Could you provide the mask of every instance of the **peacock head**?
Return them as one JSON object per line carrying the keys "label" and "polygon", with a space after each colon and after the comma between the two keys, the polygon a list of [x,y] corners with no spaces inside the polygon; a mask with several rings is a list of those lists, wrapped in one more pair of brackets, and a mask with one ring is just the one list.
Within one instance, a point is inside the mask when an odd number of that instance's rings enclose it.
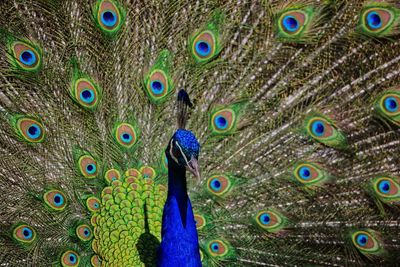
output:
{"label": "peacock head", "polygon": [[179,166],[184,167],[199,179],[200,175],[198,162],[198,158],[200,150],[200,145],[193,133],[190,131],[182,129],[178,129],[172,137],[166,150],[166,154],[168,161],[173,161]]}

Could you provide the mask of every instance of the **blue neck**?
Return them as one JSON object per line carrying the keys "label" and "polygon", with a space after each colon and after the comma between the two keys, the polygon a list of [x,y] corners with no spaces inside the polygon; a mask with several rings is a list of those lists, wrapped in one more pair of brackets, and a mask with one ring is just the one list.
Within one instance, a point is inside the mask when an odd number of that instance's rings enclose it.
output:
{"label": "blue neck", "polygon": [[186,224],[188,197],[187,191],[186,176],[186,171],[185,167],[180,166],[172,160],[168,160],[168,198],[174,196],[178,203],[179,208],[180,212],[180,216],[182,221],[182,225],[186,228]]}

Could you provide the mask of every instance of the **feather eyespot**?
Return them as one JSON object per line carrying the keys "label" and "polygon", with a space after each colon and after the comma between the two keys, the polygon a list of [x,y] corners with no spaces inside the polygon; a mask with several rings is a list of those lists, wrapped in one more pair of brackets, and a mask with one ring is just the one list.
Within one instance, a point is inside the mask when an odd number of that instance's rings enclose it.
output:
{"label": "feather eyespot", "polygon": [[19,135],[26,141],[32,143],[38,143],[43,141],[45,136],[45,133],[43,125],[37,120],[32,118],[24,117],[22,117],[17,120],[17,127]]}
{"label": "feather eyespot", "polygon": [[400,126],[400,108],[399,110],[400,102],[400,90],[399,88],[395,88],[384,92],[378,97],[375,103],[374,107],[377,113],[380,117],[385,119],[393,123],[398,126]]}
{"label": "feather eyespot", "polygon": [[308,135],[314,139],[328,146],[333,147],[340,149],[347,147],[347,142],[346,138],[342,132],[338,130],[333,122],[326,118],[322,116],[316,116],[312,116],[308,117],[305,121],[305,129]]}
{"label": "feather eyespot", "polygon": [[97,165],[97,164],[93,157],[92,157],[88,155],[84,155],[79,158],[78,163],[80,172],[84,177],[89,178],[94,178],[96,177],[98,172]]}
{"label": "feather eyespot", "polygon": [[399,202],[400,200],[400,185],[397,178],[392,177],[382,176],[383,177],[378,177],[372,180],[372,185],[375,192],[379,199],[385,202]]}
{"label": "feather eyespot", "polygon": [[58,190],[50,190],[45,193],[43,197],[45,202],[47,205],[49,207],[54,210],[59,211],[60,211],[64,210],[67,204],[67,200],[64,193],[62,191]]}
{"label": "feather eyespot", "polygon": [[230,131],[234,126],[236,118],[235,112],[231,109],[223,109],[217,112],[216,112],[212,115],[211,120],[212,130],[217,133],[226,133]]}
{"label": "feather eyespot", "polygon": [[64,252],[61,257],[61,265],[64,267],[72,267],[79,266],[80,261],[80,257],[79,256],[75,251],[69,250],[65,252]]}
{"label": "feather eyespot", "polygon": [[221,257],[227,254],[228,252],[228,246],[221,240],[215,239],[217,240],[213,240],[209,241],[207,248],[208,248],[208,252],[213,256]]}
{"label": "feather eyespot", "polygon": [[15,240],[24,244],[31,244],[36,238],[36,233],[34,229],[30,226],[26,224],[21,224],[14,228],[13,232],[13,236]]}
{"label": "feather eyespot", "polygon": [[103,1],[98,1],[95,7],[94,11],[97,19],[97,23],[102,31],[108,34],[115,34],[122,26],[123,22],[125,18],[125,14],[124,10],[117,5],[115,1],[109,0],[101,0]]}
{"label": "feather eyespot", "polygon": [[143,84],[145,91],[148,96],[150,101],[155,104],[159,104],[165,101],[170,94],[171,94],[174,87],[173,79],[171,75],[170,71],[172,67],[172,54],[167,50],[162,50],[157,57],[153,65],[149,69],[144,77]]}
{"label": "feather eyespot", "polygon": [[215,55],[215,37],[212,32],[208,31],[205,31],[201,33],[196,37],[195,38],[193,44],[192,52],[199,61],[203,61],[208,60]]}
{"label": "feather eyespot", "polygon": [[15,60],[12,61],[16,62],[13,64],[26,71],[36,71],[40,68],[41,64],[41,52],[39,48],[35,48],[34,46],[24,42],[17,41],[13,43],[12,42],[11,47],[12,53]]}
{"label": "feather eyespot", "polygon": [[255,221],[258,227],[271,233],[275,233],[280,231],[280,230],[284,228],[286,220],[286,218],[281,214],[276,211],[272,210],[265,210],[258,212],[256,216],[255,217]]}
{"label": "feather eyespot", "polygon": [[100,200],[98,198],[94,197],[89,197],[86,201],[86,205],[89,211],[93,212],[97,212],[100,208]]}
{"label": "feather eyespot", "polygon": [[361,253],[366,254],[376,254],[383,250],[380,243],[372,230],[359,230],[359,231],[355,231],[352,235],[352,241],[354,245]]}
{"label": "feather eyespot", "polygon": [[214,175],[207,179],[207,190],[212,194],[218,196],[222,196],[229,192],[231,189],[232,185],[230,180],[228,176],[222,175]]}
{"label": "feather eyespot", "polygon": [[366,10],[365,10],[362,15],[363,21],[363,25],[366,25],[365,29],[371,33],[375,33],[383,31],[392,25],[394,21],[394,16],[391,10],[390,9],[382,8],[371,8]]}
{"label": "feather eyespot", "polygon": [[81,79],[77,79],[74,83],[73,89],[74,98],[79,104],[85,108],[92,109],[96,108],[99,102],[101,95],[100,89],[90,80],[85,78],[79,78]]}
{"label": "feather eyespot", "polygon": [[279,25],[280,27],[286,34],[293,35],[299,34],[304,27],[307,22],[307,14],[304,12],[300,10],[296,10],[295,12],[294,10],[285,13],[280,16],[279,21]]}
{"label": "feather eyespot", "polygon": [[135,145],[137,141],[137,131],[134,127],[134,126],[128,123],[120,123],[115,126],[114,133],[114,137],[118,144],[124,148],[129,149]]}
{"label": "feather eyespot", "polygon": [[165,100],[166,98],[170,93],[172,89],[172,82],[171,80],[164,71],[158,68],[157,68],[151,72],[148,76],[146,84],[146,90],[152,102],[157,103],[159,103]]}
{"label": "feather eyespot", "polygon": [[76,229],[76,234],[79,239],[83,241],[87,241],[91,240],[93,236],[91,228],[86,224],[81,224],[83,225],[79,225]]}
{"label": "feather eyespot", "polygon": [[308,186],[312,186],[318,184],[320,184],[328,179],[329,177],[325,171],[318,165],[310,162],[302,162],[295,165],[293,170],[293,174],[296,180],[297,181],[304,185]]}

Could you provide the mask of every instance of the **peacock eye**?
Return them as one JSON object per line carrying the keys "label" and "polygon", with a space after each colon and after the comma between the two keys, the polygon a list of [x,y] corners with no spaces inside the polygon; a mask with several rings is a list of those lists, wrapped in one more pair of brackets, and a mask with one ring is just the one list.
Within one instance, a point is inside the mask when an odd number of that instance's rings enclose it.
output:
{"label": "peacock eye", "polygon": [[192,47],[192,52],[195,58],[198,62],[204,62],[209,60],[213,57],[215,56],[215,49],[216,43],[214,34],[210,31],[205,31],[197,35],[194,39]]}
{"label": "peacock eye", "polygon": [[79,256],[75,251],[70,250],[65,252],[64,252],[61,257],[61,265],[64,267],[72,267],[79,266],[80,261],[80,257]]}
{"label": "peacock eye", "polygon": [[211,124],[213,132],[221,134],[226,133],[228,133],[234,126],[236,118],[235,113],[233,110],[229,109],[225,109],[218,111],[213,114],[211,120]]}
{"label": "peacock eye", "polygon": [[67,204],[65,195],[62,191],[58,190],[50,190],[45,193],[43,197],[45,202],[49,208],[54,209],[52,210],[60,211],[64,210]]}
{"label": "peacock eye", "polygon": [[126,149],[130,149],[131,148],[137,143],[138,139],[138,130],[132,125],[134,124],[124,123],[118,123],[114,128],[114,137],[118,144],[122,147]]}
{"label": "peacock eye", "polygon": [[151,67],[147,74],[144,77],[144,88],[151,102],[157,104],[164,102],[171,93],[174,87],[173,79],[170,73],[172,62],[172,57],[171,53],[167,50],[162,50],[158,56],[155,62]]}
{"label": "peacock eye", "polygon": [[79,158],[78,163],[80,172],[84,177],[89,178],[95,178],[97,175],[98,170],[97,169],[97,164],[93,157],[92,157],[88,155],[84,155]]}
{"label": "peacock eye", "polygon": [[289,37],[292,36],[298,35],[306,25],[308,16],[306,15],[308,14],[301,10],[293,10],[286,12],[281,15],[278,21],[279,25],[278,29],[279,29],[281,35]]}
{"label": "peacock eye", "polygon": [[258,212],[256,216],[254,217],[256,223],[258,227],[269,232],[274,233],[279,232],[285,225],[286,218],[282,215],[276,211],[270,210],[265,210]]}
{"label": "peacock eye", "polygon": [[293,175],[296,180],[297,181],[306,186],[312,186],[323,183],[323,182],[328,180],[329,176],[320,166],[314,163],[308,162],[303,162],[295,165],[293,169]]}
{"label": "peacock eye", "polygon": [[341,131],[338,130],[332,121],[322,116],[308,116],[305,121],[305,129],[308,135],[314,139],[328,146],[339,148],[345,148],[347,144],[346,138]]}
{"label": "peacock eye", "polygon": [[231,182],[229,177],[225,175],[214,175],[207,179],[207,189],[210,194],[217,196],[222,196],[226,194],[231,190],[232,186]]}
{"label": "peacock eye", "polygon": [[381,200],[388,203],[400,201],[400,185],[398,181],[398,178],[391,177],[387,177],[383,176],[384,177],[378,177],[374,179],[373,178],[372,184],[374,191],[380,200]]}
{"label": "peacock eye", "polygon": [[366,254],[376,254],[382,249],[380,243],[376,237],[373,231],[369,230],[358,230],[360,231],[355,231],[352,235],[352,241],[354,245],[361,253]]}
{"label": "peacock eye", "polygon": [[363,12],[362,16],[362,20],[361,22],[364,29],[368,32],[374,34],[374,33],[378,33],[384,31],[390,27],[393,24],[394,20],[394,15],[390,8],[386,8],[374,7],[368,9]]}
{"label": "peacock eye", "polygon": [[396,88],[382,93],[377,99],[375,102],[374,107],[377,113],[380,117],[385,119],[397,125],[400,125],[400,111],[399,107],[400,103],[400,93],[399,88]]}
{"label": "peacock eye", "polygon": [[21,118],[17,120],[17,124],[18,134],[26,141],[32,143],[36,143],[41,142],[43,141],[45,136],[44,132],[44,128],[42,124],[37,120],[32,118],[25,117],[21,117]]}
{"label": "peacock eye", "polygon": [[22,243],[23,244],[31,244],[36,238],[36,233],[34,229],[30,226],[26,224],[21,224],[14,228],[13,233],[13,238],[17,241]]}
{"label": "peacock eye", "polygon": [[83,225],[79,225],[76,229],[76,234],[80,240],[84,241],[88,241],[92,239],[92,237],[93,237],[91,228],[86,224],[81,224]]}
{"label": "peacock eye", "polygon": [[14,58],[15,59],[13,63],[16,66],[26,71],[36,71],[40,68],[41,64],[41,60],[40,51],[38,48],[34,48],[34,46],[24,42],[17,41],[17,42],[12,43],[10,47]]}
{"label": "peacock eye", "polygon": [[213,256],[221,257],[227,254],[229,249],[227,245],[226,245],[224,241],[217,239],[213,240],[208,243],[208,252]]}
{"label": "peacock eye", "polygon": [[115,1],[111,0],[102,0],[104,1],[99,1],[96,5],[94,10],[97,14],[97,24],[104,33],[109,34],[115,34],[121,27],[125,18],[125,13],[123,9],[118,6]]}
{"label": "peacock eye", "polygon": [[101,93],[100,89],[95,83],[90,80],[86,78],[80,78],[73,81],[73,85],[71,89],[71,93],[75,101],[84,108],[89,109],[95,109],[97,106],[101,97]]}

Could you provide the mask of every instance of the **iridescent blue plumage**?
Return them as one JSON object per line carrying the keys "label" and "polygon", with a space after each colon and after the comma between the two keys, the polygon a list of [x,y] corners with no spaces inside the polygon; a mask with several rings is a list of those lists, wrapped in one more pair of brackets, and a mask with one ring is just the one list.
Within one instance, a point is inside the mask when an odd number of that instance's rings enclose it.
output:
{"label": "iridescent blue plumage", "polygon": [[200,150],[200,146],[196,138],[192,132],[184,129],[187,118],[187,107],[192,105],[186,91],[182,89],[178,94],[178,122],[179,128],[172,137],[166,150],[166,155],[168,167],[168,195],[164,206],[162,224],[162,241],[158,250],[157,262],[158,266],[167,267],[183,266],[192,267],[196,267],[201,266],[201,262],[199,248],[196,224],[190,200],[187,193],[186,174],[186,170],[191,171],[195,176],[199,176],[198,166],[197,162]]}
{"label": "iridescent blue plumage", "polygon": [[183,266],[194,267],[201,266],[198,241],[198,237],[194,217],[190,200],[187,193],[186,180],[186,168],[190,168],[189,160],[197,160],[200,149],[200,145],[195,137],[190,131],[180,129],[174,134],[166,151],[166,155],[168,160],[168,196],[164,207],[162,225],[162,241],[158,251],[158,266]]}

